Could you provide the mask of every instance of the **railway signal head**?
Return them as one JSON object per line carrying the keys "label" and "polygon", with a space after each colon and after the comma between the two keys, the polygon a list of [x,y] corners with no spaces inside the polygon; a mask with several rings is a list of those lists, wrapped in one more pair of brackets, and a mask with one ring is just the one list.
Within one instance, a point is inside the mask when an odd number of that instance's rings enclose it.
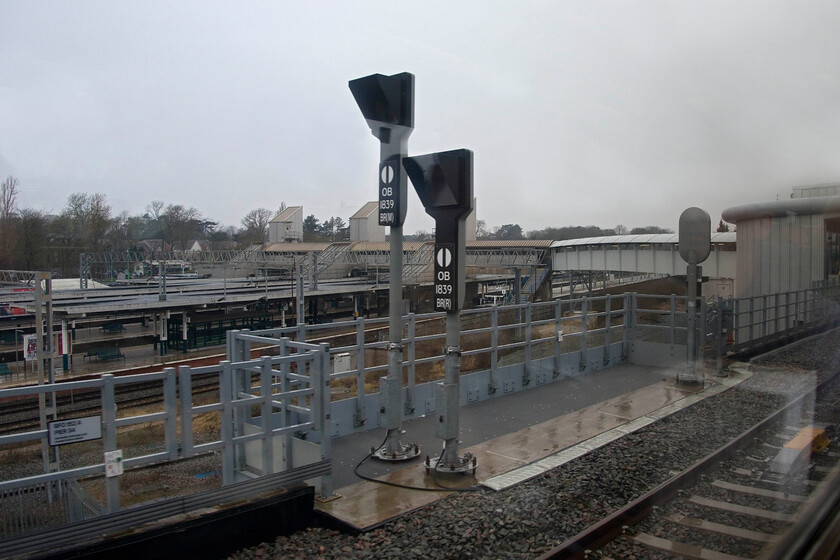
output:
{"label": "railway signal head", "polygon": [[350,81],[349,87],[373,134],[383,143],[391,143],[391,133],[396,126],[413,130],[414,122],[414,75],[406,72],[389,76],[375,74]]}
{"label": "railway signal head", "polygon": [[462,149],[451,151],[404,158],[403,165],[427,213],[435,219],[436,224],[434,261],[435,273],[435,309],[439,311],[456,312],[462,308],[464,298],[465,254],[465,220],[473,208],[473,154],[471,150]]}

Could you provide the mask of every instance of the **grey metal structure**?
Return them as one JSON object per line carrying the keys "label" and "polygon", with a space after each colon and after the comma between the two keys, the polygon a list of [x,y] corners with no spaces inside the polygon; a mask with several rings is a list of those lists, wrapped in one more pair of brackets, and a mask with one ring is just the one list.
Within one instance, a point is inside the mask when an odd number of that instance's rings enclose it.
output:
{"label": "grey metal structure", "polygon": [[0,270],[0,285],[21,286],[19,285],[32,286],[36,279],[39,272],[32,271]]}
{"label": "grey metal structure", "polygon": [[408,72],[392,76],[373,75],[351,81],[349,87],[373,134],[380,142],[379,189],[379,226],[390,226],[389,293],[389,315],[388,376],[381,381],[382,389],[381,407],[388,419],[388,434],[376,457],[394,461],[415,458],[419,453],[419,448],[411,443],[405,444],[400,441],[402,407],[402,384],[401,365],[403,357],[402,349],[403,311],[402,287],[403,275],[403,228],[407,207],[407,178],[402,168],[402,160],[407,154],[407,144],[414,127],[414,76]]}
{"label": "grey metal structure", "polygon": [[836,278],[840,269],[840,196],[800,198],[742,205],[726,209],[723,213],[723,219],[737,225],[736,297],[747,297],[806,289],[830,278]]}
{"label": "grey metal structure", "polygon": [[461,359],[460,330],[460,312],[464,304],[466,235],[465,226],[466,217],[474,209],[473,186],[473,152],[464,149],[404,159],[404,166],[427,213],[435,219],[436,228],[434,256],[434,293],[435,309],[446,311],[445,381],[437,387],[439,424],[436,435],[443,440],[443,449],[439,458],[426,460],[427,469],[448,472],[476,471],[476,460],[471,456],[461,457],[458,452]]}
{"label": "grey metal structure", "polygon": [[[210,367],[167,369],[152,373],[39,386],[0,390],[0,398],[96,388],[102,395],[102,451],[116,450],[117,435],[134,426],[156,424],[163,426],[164,440],[149,454],[124,457],[125,470],[219,452],[227,473],[222,476],[228,485],[256,476],[255,485],[271,473],[284,473],[284,483],[321,477],[321,495],[330,495],[330,438],[387,426],[387,419],[378,411],[379,393],[366,393],[365,380],[387,370],[387,363],[372,363],[365,358],[387,349],[388,342],[374,335],[387,327],[387,319],[359,319],[343,323],[232,333],[228,345],[231,359]],[[608,296],[461,311],[461,357],[475,365],[461,370],[459,401],[462,405],[537,387],[563,376],[575,376],[625,362],[680,367],[686,356],[686,297],[631,294]],[[743,349],[776,337],[791,336],[840,317],[840,287],[835,286],[700,304],[699,331],[704,353]],[[104,475],[104,461],[20,479],[0,481],[1,539],[42,528],[48,514],[34,517],[35,508],[51,512],[64,507],[64,488],[74,480]],[[446,314],[406,315],[405,350],[406,398],[418,403],[415,409],[402,411],[403,417],[416,417],[436,412],[435,381],[416,384],[417,370],[445,361],[446,332],[417,335],[442,321]],[[159,384],[165,397],[158,409],[139,415],[116,418],[114,399],[117,388],[148,382]],[[218,412],[221,421],[217,437],[196,441],[192,427],[196,416]],[[221,391],[208,403],[194,403],[191,395],[196,384],[209,378],[220,381]],[[47,439],[47,432],[40,430],[0,436],[0,448]],[[290,340],[303,330],[303,338],[312,341],[340,333],[343,343],[329,346]],[[109,483],[105,509],[118,510],[119,476]],[[333,372],[329,357],[349,353],[351,369]],[[330,403],[330,388],[350,386],[356,391],[352,397]],[[23,510],[18,507],[23,496],[38,502]],[[267,356],[249,357],[257,344],[262,345]],[[88,515],[97,515],[97,505],[86,498]],[[49,490],[59,498],[51,504],[46,497]],[[59,409],[59,419],[69,412]]]}
{"label": "grey metal structure", "polygon": [[696,366],[696,343],[695,328],[697,305],[697,285],[703,280],[698,265],[707,259],[711,250],[711,223],[709,213],[699,208],[693,207],[685,210],[681,215],[679,222],[679,246],[680,256],[688,263],[686,268],[687,296],[687,327],[689,335],[687,337],[687,355],[686,366],[683,376],[678,375],[677,380],[692,382],[698,382]]}
{"label": "grey metal structure", "polygon": [[[226,360],[214,366],[167,368],[159,372],[118,377],[106,373],[100,379],[0,390],[0,398],[30,395],[53,398],[57,392],[97,389],[101,393],[102,453],[117,451],[117,434],[132,426],[162,423],[164,435],[161,450],[146,455],[127,457],[122,462],[126,470],[194,457],[209,452],[221,453],[224,485],[254,477],[253,470],[246,469],[246,453],[256,453],[263,458],[259,474],[266,475],[310,464],[325,464],[327,468],[318,472],[321,495],[332,495],[329,471],[330,439],[319,435],[328,431],[330,413],[329,390],[329,348],[327,344],[308,344],[283,338],[267,338],[231,330],[227,344],[234,354],[246,358],[239,361]],[[0,515],[8,530],[0,538],[39,528],[27,521],[27,511],[17,511],[19,497],[39,488],[60,492],[58,484],[68,484],[83,477],[102,476],[106,463],[100,462],[66,469],[57,467],[50,472],[21,479],[0,482]],[[164,399],[157,412],[116,418],[116,388],[149,383],[160,383]],[[196,443],[193,430],[194,417],[213,412],[220,414],[219,438]],[[196,381],[209,378],[218,382],[219,390],[217,401],[198,405],[193,403],[192,389]],[[47,442],[47,429],[0,436],[0,447],[28,442]],[[120,476],[105,477],[106,511],[112,513],[120,509]],[[289,461],[281,461],[278,469],[273,458],[276,438],[287,439],[306,435],[310,436],[298,445],[288,445]],[[249,358],[252,342],[270,343],[279,349],[279,355]],[[312,478],[312,470],[306,470],[304,478],[289,477],[288,483]],[[255,419],[249,414],[256,405],[262,414]],[[72,410],[58,412],[59,417],[72,414]],[[293,448],[297,455],[292,462]]]}

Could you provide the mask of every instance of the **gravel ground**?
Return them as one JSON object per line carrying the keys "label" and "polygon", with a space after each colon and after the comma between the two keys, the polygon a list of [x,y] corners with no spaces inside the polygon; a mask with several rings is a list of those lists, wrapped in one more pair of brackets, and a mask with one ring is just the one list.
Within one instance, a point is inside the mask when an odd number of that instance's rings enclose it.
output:
{"label": "gravel ground", "polygon": [[[356,536],[320,528],[313,528],[232,554],[230,559],[275,558],[365,558],[390,559],[533,558],[570,537],[659,484],[746,430],[797,395],[813,386],[817,378],[837,368],[840,333],[832,332],[799,346],[763,359],[754,369],[754,376],[734,388],[697,404],[530,481],[498,493],[490,490],[455,494],[366,533]],[[628,545],[617,558],[653,558],[664,557],[635,545]]]}

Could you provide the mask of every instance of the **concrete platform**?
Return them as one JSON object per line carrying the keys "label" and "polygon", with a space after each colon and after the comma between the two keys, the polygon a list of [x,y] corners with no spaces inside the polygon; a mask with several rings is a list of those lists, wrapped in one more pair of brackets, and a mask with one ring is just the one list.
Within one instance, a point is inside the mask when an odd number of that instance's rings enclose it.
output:
{"label": "concrete platform", "polygon": [[[575,458],[707,396],[717,393],[746,378],[747,374],[724,379],[707,377],[706,386],[677,386],[670,370],[626,365],[564,380],[510,396],[461,407],[462,439],[467,446],[460,446],[461,453],[471,452],[479,461],[475,478],[469,475],[437,474],[439,485],[463,488],[478,484],[497,490],[509,487]],[[358,530],[368,530],[389,520],[443,498],[451,493],[444,491],[426,471],[422,458],[407,464],[390,465],[370,459],[359,470],[366,475],[379,471],[377,480],[432,490],[406,489],[368,481],[351,483],[337,489],[338,499],[316,504],[316,509]],[[350,440],[358,437],[350,436],[334,441],[334,480],[348,480],[340,473],[354,467],[367,453],[359,451],[359,458],[353,461],[348,457]],[[422,455],[439,455],[440,440],[433,439],[432,446],[426,443]],[[404,424],[406,435],[426,428],[421,420]],[[511,429],[498,434],[492,432],[506,426]],[[481,434],[491,434],[483,440]]]}

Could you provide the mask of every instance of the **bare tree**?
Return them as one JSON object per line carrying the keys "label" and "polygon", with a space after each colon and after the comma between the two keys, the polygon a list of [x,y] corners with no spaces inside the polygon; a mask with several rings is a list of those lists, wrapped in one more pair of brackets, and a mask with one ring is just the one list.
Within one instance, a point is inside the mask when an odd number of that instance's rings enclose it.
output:
{"label": "bare tree", "polygon": [[105,194],[97,193],[90,195],[83,193],[73,193],[68,198],[67,206],[62,214],[68,221],[72,230],[71,234],[82,241],[89,248],[96,250],[100,249],[106,234],[112,223],[110,206],[106,202]]}
{"label": "bare tree", "polygon": [[264,243],[268,238],[269,223],[273,216],[272,210],[264,208],[257,208],[247,213],[241,221],[244,230],[242,233],[242,241],[248,243]]}
{"label": "bare tree", "polygon": [[156,220],[160,219],[163,210],[165,206],[164,202],[158,200],[154,200],[146,207],[147,213],[150,219]]}
{"label": "bare tree", "polygon": [[163,226],[163,231],[164,239],[176,248],[181,249],[186,249],[187,241],[194,239],[202,233],[202,217],[200,212],[193,207],[187,208],[181,205],[177,205],[169,204],[159,218]]}
{"label": "bare tree", "polygon": [[0,268],[11,268],[11,251],[13,244],[13,238],[15,233],[13,225],[13,220],[15,216],[16,201],[18,193],[18,180],[14,177],[10,175],[0,185]]}
{"label": "bare tree", "polygon": [[485,220],[476,220],[476,239],[487,239],[491,237],[491,232],[487,225]]}
{"label": "bare tree", "polygon": [[628,232],[628,228],[622,224],[618,224],[613,228],[616,235],[626,235]]}
{"label": "bare tree", "polygon": [[32,209],[21,209],[18,214],[16,229],[15,267],[26,270],[41,270],[47,267],[45,248],[47,244],[47,236],[48,222],[46,214],[40,211]]}

